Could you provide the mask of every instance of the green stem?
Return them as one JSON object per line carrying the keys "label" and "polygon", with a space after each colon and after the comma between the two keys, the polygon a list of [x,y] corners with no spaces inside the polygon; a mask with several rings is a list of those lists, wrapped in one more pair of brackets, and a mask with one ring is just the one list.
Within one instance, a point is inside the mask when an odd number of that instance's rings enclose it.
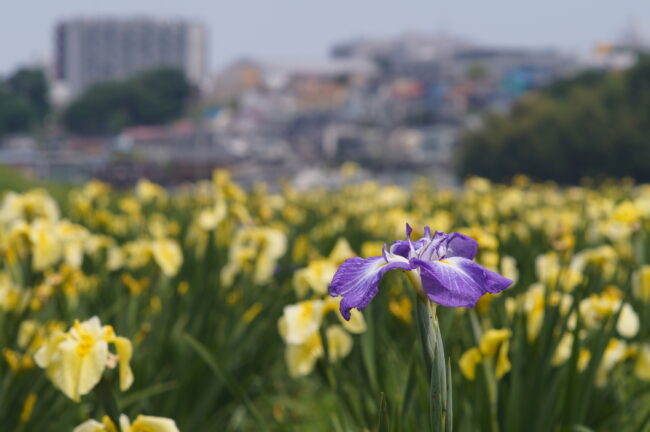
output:
{"label": "green stem", "polygon": [[119,409],[117,404],[109,381],[104,376],[95,388],[95,392],[99,401],[103,407],[105,411],[116,427],[118,431],[120,430],[119,421],[119,415],[120,417]]}
{"label": "green stem", "polygon": [[431,426],[434,431],[440,431],[451,432],[452,428],[451,403],[451,376],[448,372],[448,366],[445,360],[442,338],[436,312],[436,305],[426,299],[418,297],[417,306],[417,318],[426,372],[430,376],[429,397]]}

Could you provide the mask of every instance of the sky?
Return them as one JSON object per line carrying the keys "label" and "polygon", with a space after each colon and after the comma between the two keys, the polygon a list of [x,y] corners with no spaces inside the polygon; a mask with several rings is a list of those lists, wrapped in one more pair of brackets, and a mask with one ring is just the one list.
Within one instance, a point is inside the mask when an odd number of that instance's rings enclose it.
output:
{"label": "sky", "polygon": [[446,32],[486,44],[554,48],[585,52],[597,42],[610,41],[620,35],[633,19],[650,42],[650,0],[545,0],[541,1],[501,0],[292,0],[81,0],[0,0],[0,74],[8,73],[20,65],[52,59],[53,45],[52,36],[56,21],[66,18],[109,14],[115,16],[145,15],[165,18],[178,17],[200,20],[210,31],[210,63],[213,70],[241,57],[296,60],[325,58],[332,44],[358,37],[388,37],[410,32]]}

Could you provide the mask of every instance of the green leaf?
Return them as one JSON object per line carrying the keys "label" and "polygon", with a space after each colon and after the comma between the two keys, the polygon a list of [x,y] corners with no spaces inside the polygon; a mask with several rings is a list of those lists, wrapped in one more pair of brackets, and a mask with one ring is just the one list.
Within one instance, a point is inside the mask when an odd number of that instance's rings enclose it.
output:
{"label": "green leaf", "polygon": [[269,430],[260,414],[243,390],[235,381],[221,366],[205,346],[190,335],[186,333],[183,336],[190,346],[210,368],[220,380],[229,390],[246,408],[251,416],[254,418],[261,430]]}

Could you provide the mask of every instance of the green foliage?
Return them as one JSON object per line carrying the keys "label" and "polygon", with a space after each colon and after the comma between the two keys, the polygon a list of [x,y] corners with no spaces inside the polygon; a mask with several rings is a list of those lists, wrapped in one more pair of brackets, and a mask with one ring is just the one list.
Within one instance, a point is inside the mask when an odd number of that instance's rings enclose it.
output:
{"label": "green foliage", "polygon": [[59,201],[63,201],[66,199],[71,187],[65,184],[52,182],[45,182],[25,175],[13,168],[8,166],[0,165],[0,196],[9,191],[22,193],[32,189],[43,189],[49,192],[52,197]]}
{"label": "green foliage", "polygon": [[6,134],[26,132],[35,127],[40,126],[50,109],[48,98],[48,87],[44,72],[40,69],[20,69],[4,81],[0,79],[0,137]]}
{"label": "green foliage", "polygon": [[92,86],[70,105],[63,114],[63,123],[70,132],[87,135],[114,133],[125,127],[139,124],[148,125],[165,123],[180,116],[185,109],[190,92],[190,87],[182,72],[174,69],[163,68],[143,72],[126,81],[105,82]]}
{"label": "green foliage", "polygon": [[541,180],[554,180],[563,183],[575,183],[586,177],[632,177],[640,181],[650,181],[650,60],[642,58],[636,66],[623,73],[586,72],[574,78],[555,83],[542,92],[528,96],[516,104],[509,115],[488,115],[481,130],[467,133],[462,140],[457,162],[458,173],[462,176],[474,174],[500,180],[522,173]]}
{"label": "green foliage", "polygon": [[48,98],[48,85],[43,69],[20,69],[7,80],[7,86],[13,94],[23,98],[29,102],[32,110],[37,119],[42,120],[49,111],[50,105]]}

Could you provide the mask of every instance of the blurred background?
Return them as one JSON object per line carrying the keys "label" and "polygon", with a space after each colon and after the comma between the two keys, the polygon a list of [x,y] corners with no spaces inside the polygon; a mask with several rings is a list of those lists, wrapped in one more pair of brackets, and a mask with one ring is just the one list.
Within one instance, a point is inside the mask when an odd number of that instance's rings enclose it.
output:
{"label": "blurred background", "polygon": [[650,67],[645,57],[650,49],[650,3],[641,1],[594,2],[553,0],[529,5],[514,0],[491,2],[336,0],[318,3],[293,1],[256,2],[115,0],[109,3],[68,0],[54,3],[29,0],[5,6],[0,19],[0,164],[6,166],[3,176],[11,176],[15,170],[50,181],[77,183],[96,177],[117,186],[130,186],[143,176],[167,186],[209,177],[214,168],[227,168],[241,184],[288,179],[297,187],[338,184],[341,165],[355,161],[361,177],[405,184],[422,175],[451,186],[471,173],[502,181],[522,172],[535,179],[574,183],[586,177],[633,177],[640,181],[650,181]]}

